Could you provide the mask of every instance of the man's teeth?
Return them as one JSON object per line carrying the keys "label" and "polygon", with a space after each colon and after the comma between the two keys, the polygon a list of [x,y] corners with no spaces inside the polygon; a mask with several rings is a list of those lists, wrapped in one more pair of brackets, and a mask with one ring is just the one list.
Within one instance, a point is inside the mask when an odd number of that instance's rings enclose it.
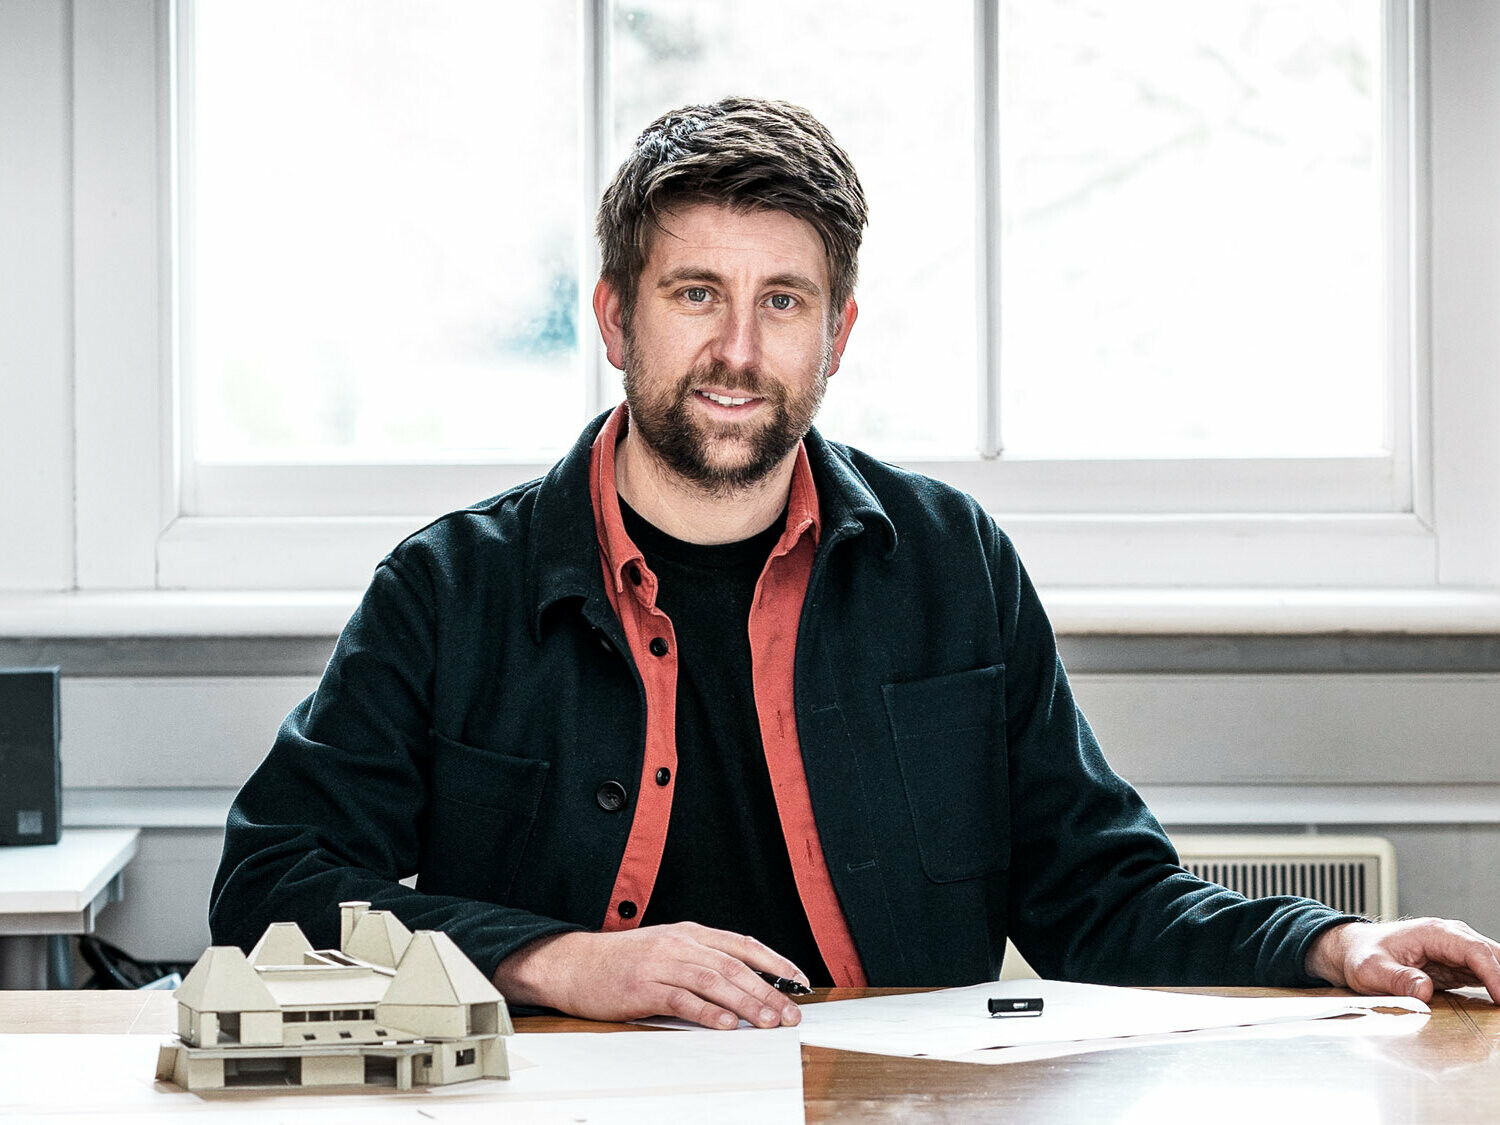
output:
{"label": "man's teeth", "polygon": [[748,397],[742,398],[734,398],[705,391],[699,391],[703,396],[716,403],[727,406],[737,406],[747,403],[752,400]]}

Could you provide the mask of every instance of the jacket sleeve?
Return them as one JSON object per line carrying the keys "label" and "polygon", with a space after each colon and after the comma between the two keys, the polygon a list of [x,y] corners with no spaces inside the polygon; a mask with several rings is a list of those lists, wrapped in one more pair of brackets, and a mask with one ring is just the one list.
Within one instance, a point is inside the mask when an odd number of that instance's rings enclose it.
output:
{"label": "jacket sleeve", "polygon": [[1033,587],[1008,539],[992,525],[991,555],[1006,652],[1005,682],[1012,838],[1011,894],[1008,927],[1017,947],[1042,977],[1115,984],[1311,986],[1320,983],[1305,972],[1306,955],[1313,938],[1334,924],[1355,919],[1310,900],[1285,896],[1251,899],[1185,872],[1166,834],[1133,788],[1112,771],[1071,692],[1050,625]]}
{"label": "jacket sleeve", "polygon": [[583,927],[512,908],[451,896],[428,895],[399,881],[419,872],[432,760],[430,725],[436,648],[432,604],[393,558],[381,563],[360,605],[344,629],[317,689],[287,716],[267,757],[243,787],[229,811],[224,850],[211,895],[210,920],[213,942],[250,948],[271,921],[296,921],[316,948],[338,947],[338,902],[361,899],[393,912],[408,928],[444,930],[488,978],[503,958],[533,939]]}

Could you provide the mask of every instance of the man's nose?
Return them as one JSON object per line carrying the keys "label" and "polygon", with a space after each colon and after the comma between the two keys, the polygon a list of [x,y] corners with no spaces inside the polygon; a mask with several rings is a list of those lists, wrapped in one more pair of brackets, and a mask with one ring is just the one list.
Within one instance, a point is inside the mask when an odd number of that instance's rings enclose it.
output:
{"label": "man's nose", "polygon": [[719,331],[714,342],[714,358],[732,370],[744,370],[758,367],[760,362],[761,333],[759,320],[752,305],[748,308],[740,307],[728,311],[719,325]]}

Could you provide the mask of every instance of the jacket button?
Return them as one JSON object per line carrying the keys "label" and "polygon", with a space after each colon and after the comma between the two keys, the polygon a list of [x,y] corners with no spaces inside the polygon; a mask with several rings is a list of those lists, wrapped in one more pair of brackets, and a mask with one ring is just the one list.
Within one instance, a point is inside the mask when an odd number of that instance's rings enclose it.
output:
{"label": "jacket button", "polygon": [[654,637],[649,644],[649,649],[652,654],[657,657],[663,657],[667,655],[669,648],[667,641],[661,637]]}
{"label": "jacket button", "polygon": [[607,812],[617,812],[625,806],[627,799],[627,793],[624,787],[618,781],[608,780],[599,785],[596,791],[596,802],[600,808]]}
{"label": "jacket button", "polygon": [[660,786],[664,786],[668,784],[671,778],[671,772],[669,768],[663,767],[657,770],[655,776],[656,783]]}
{"label": "jacket button", "polygon": [[619,903],[617,909],[618,913],[621,918],[628,919],[632,918],[637,912],[637,907],[635,903],[629,900],[624,900]]}

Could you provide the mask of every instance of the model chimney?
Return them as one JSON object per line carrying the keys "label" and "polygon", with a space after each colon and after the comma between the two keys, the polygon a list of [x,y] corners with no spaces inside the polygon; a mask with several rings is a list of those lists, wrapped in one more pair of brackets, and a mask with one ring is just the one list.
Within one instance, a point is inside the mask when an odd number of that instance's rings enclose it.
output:
{"label": "model chimney", "polygon": [[340,951],[346,950],[352,931],[359,920],[369,909],[370,903],[366,901],[348,901],[339,903],[341,928],[340,937]]}

